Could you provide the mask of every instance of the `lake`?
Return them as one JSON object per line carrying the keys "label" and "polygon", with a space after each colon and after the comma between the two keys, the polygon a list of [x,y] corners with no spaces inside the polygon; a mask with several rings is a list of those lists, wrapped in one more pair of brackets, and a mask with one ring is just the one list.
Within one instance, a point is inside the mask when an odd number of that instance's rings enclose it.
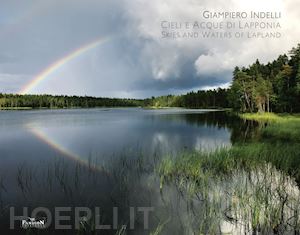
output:
{"label": "lake", "polygon": [[[60,224],[71,226],[68,234],[74,234],[74,211],[76,207],[88,207],[92,213],[88,221],[80,222],[75,234],[94,234],[93,225],[95,220],[102,224],[110,225],[110,229],[102,230],[100,234],[125,234],[125,225],[129,234],[192,234],[200,224],[194,221],[204,216],[193,210],[203,211],[204,204],[194,198],[188,201],[189,195],[175,184],[163,185],[158,172],[160,162],[165,158],[175,159],[180,153],[197,151],[208,152],[229,147],[236,143],[246,142],[256,134],[258,123],[242,120],[223,111],[208,110],[174,109],[108,108],[90,109],[42,110],[18,111],[0,111],[0,190],[1,228],[4,232],[9,226],[9,208],[13,207],[14,215],[24,215],[23,208],[27,206],[29,213],[37,207],[43,207],[49,210],[54,218],[56,207],[69,207],[63,213],[71,217]],[[248,175],[243,171],[237,171],[236,180],[231,181],[233,185],[243,185]],[[214,187],[209,190],[209,194],[218,189],[218,195],[222,195],[221,190],[227,182],[218,180],[213,183]],[[54,221],[47,230],[42,230],[45,234],[59,234],[59,230],[54,232]],[[14,221],[15,229],[7,232],[21,231],[20,221]],[[230,225],[219,223],[220,232]],[[256,173],[256,177],[262,173]],[[33,234],[37,231],[33,229]]]}

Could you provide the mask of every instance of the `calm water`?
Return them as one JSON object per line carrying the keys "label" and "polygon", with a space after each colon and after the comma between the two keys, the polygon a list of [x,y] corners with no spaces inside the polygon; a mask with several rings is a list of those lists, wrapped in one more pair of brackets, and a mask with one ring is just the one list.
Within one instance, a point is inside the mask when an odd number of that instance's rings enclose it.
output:
{"label": "calm water", "polygon": [[[241,136],[247,136],[248,126],[237,118],[229,117],[223,112],[215,111],[174,109],[152,110],[133,108],[120,108],[116,109],[85,109],[63,110],[11,111],[0,111],[0,197],[3,225],[7,227],[8,206],[14,206],[18,212],[25,206],[32,208],[43,206],[50,208],[57,206],[86,206],[90,207],[97,206],[102,207],[106,223],[111,223],[112,207],[119,207],[119,225],[128,224],[128,206],[150,206],[155,208],[155,214],[150,222],[150,228],[155,228],[164,221],[157,220],[157,216],[163,218],[166,208],[163,197],[167,197],[177,205],[177,194],[172,188],[162,196],[159,190],[159,182],[153,173],[152,168],[161,157],[187,150],[211,150],[223,146],[230,146],[236,139],[241,141]],[[140,222],[129,233],[140,234],[149,234],[141,229]],[[169,227],[167,234],[178,231],[177,220],[173,220],[174,231]],[[106,233],[115,234],[115,230]]]}

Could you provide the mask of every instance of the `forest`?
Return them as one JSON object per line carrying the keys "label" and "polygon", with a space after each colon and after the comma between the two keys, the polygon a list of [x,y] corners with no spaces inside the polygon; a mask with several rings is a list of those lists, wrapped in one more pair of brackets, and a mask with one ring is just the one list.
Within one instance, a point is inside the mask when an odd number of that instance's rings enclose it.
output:
{"label": "forest", "polygon": [[289,56],[285,54],[280,56],[275,60],[266,64],[267,65],[261,64],[258,60],[247,68],[243,67],[242,68],[236,67],[233,72],[233,79],[231,87],[228,91],[227,98],[229,104],[233,109],[242,111],[243,112],[263,112],[267,111],[278,112],[287,112],[291,113],[300,111],[300,43],[298,46],[289,52]]}
{"label": "forest", "polygon": [[41,95],[29,95],[7,94],[0,94],[0,106],[2,109],[17,108],[77,108],[81,108],[104,107],[132,107],[141,106],[143,102],[142,100],[132,99],[107,98],[99,98],[87,96],[63,96]]}
{"label": "forest", "polygon": [[300,44],[290,50],[288,54],[279,55],[277,59],[266,64],[260,63],[258,59],[252,64],[247,67],[234,67],[233,76],[231,85],[228,89],[200,90],[182,95],[169,95],[142,99],[108,98],[85,96],[68,96],[34,95],[0,94],[0,109],[21,108],[72,108],[81,107],[85,108],[98,107],[153,107],[157,108],[162,107],[206,108],[231,108],[236,111],[245,112],[286,112],[291,113],[296,112],[300,112]]}

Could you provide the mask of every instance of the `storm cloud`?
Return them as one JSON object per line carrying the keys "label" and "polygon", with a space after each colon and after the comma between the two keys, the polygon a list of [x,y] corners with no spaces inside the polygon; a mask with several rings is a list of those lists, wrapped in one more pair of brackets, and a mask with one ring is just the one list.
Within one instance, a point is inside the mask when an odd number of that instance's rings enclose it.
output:
{"label": "storm cloud", "polygon": [[[33,0],[24,1],[10,0],[0,0],[0,92],[8,92],[17,93],[36,76],[52,64],[77,49],[97,39],[106,37],[110,39],[95,48],[87,51],[69,62],[49,75],[29,92],[38,93],[127,97],[135,97],[139,98],[172,93],[178,94],[187,91],[228,85],[231,80],[231,73],[235,66],[247,66],[258,58],[262,63],[275,59],[278,54],[285,53],[299,42],[300,29],[297,25],[300,8],[296,0],[234,0],[226,1],[216,0],[212,1],[204,0],[200,1],[192,0],[155,0],[151,1],[141,0],[47,0],[43,1]],[[202,21],[202,14],[204,10],[217,11],[280,11],[282,15],[280,32],[282,36],[276,39],[272,38],[266,39],[255,38],[243,39],[174,39],[162,38],[161,21],[175,22]]]}

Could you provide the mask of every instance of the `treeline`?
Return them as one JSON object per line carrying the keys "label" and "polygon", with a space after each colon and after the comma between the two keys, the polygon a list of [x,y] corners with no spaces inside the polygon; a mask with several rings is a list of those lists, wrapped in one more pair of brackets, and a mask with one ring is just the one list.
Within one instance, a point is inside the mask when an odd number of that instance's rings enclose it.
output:
{"label": "treeline", "polygon": [[36,108],[73,108],[80,107],[84,108],[101,107],[167,107],[175,107],[198,108],[215,108],[228,107],[228,102],[226,98],[227,92],[224,88],[215,90],[192,92],[185,95],[178,95],[180,96],[170,95],[157,97],[153,97],[148,99],[132,99],[110,98],[101,98],[85,96],[63,96],[41,95],[29,95],[7,94],[0,94],[0,108],[21,108],[25,107]]}
{"label": "treeline", "polygon": [[87,96],[63,96],[41,95],[28,95],[6,94],[0,94],[0,107],[3,108],[26,107],[35,108],[73,108],[80,107],[84,108],[101,107],[128,107],[143,106],[143,100],[131,99],[109,98],[99,98]]}
{"label": "treeline", "polygon": [[228,90],[219,88],[216,90],[211,90],[203,91],[205,90],[200,90],[196,92],[191,92],[184,95],[170,95],[157,97],[153,97],[144,101],[144,106],[161,107],[173,107],[196,108],[222,108],[229,107],[228,99],[227,98],[228,94]]}
{"label": "treeline", "polygon": [[230,107],[243,112],[264,112],[268,111],[279,112],[300,112],[300,43],[288,53],[291,55],[289,57],[285,54],[280,56],[275,60],[266,64],[267,65],[261,64],[258,60],[247,68],[243,67],[242,68],[236,67],[233,73],[233,81],[231,87],[228,91],[228,100]]}

